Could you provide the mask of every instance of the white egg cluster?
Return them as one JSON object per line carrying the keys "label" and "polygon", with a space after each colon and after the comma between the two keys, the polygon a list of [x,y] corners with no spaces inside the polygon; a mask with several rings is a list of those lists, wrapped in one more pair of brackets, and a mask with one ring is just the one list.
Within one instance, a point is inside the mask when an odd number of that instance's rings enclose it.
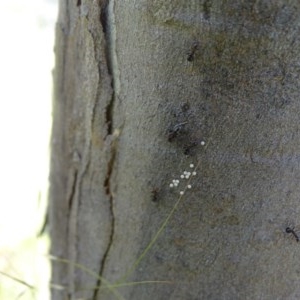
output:
{"label": "white egg cluster", "polygon": [[[190,164],[189,167],[193,170],[189,171],[186,171],[186,170],[180,175],[180,179],[184,180],[188,180],[188,184],[186,185],[184,189],[189,188],[187,189],[191,189],[192,185],[189,182],[189,180],[191,176],[195,176],[197,174],[195,170],[195,166],[194,164]],[[169,186],[171,187],[169,188],[175,188],[179,186],[180,182],[180,180],[178,179],[173,179]],[[184,195],[184,190],[182,190],[178,193],[181,195]]]}

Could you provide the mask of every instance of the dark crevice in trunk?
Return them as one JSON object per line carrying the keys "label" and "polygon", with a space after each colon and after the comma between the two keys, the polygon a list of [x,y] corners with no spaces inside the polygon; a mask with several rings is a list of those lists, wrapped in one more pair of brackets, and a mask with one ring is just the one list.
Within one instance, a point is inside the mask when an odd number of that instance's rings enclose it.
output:
{"label": "dark crevice in trunk", "polygon": [[107,106],[106,107],[106,117],[107,131],[107,135],[108,135],[112,134],[113,130],[113,110],[115,99],[114,85],[113,68],[111,54],[111,42],[109,26],[109,14],[108,10],[109,0],[104,0],[101,5],[100,21],[103,31],[105,39],[106,46],[105,47],[105,55],[107,64],[108,72],[111,78],[112,96]]}
{"label": "dark crevice in trunk", "polygon": [[95,289],[93,299],[96,300],[97,298],[99,288],[101,285],[101,279],[103,276],[104,269],[106,261],[107,258],[112,245],[115,231],[115,219],[113,207],[113,196],[111,192],[110,185],[111,185],[110,181],[113,168],[115,159],[116,152],[114,147],[112,147],[112,155],[110,160],[109,160],[106,178],[104,183],[105,191],[109,198],[110,207],[111,223],[111,230],[107,247],[102,259],[101,266],[100,264],[99,278],[96,285],[97,288]]}
{"label": "dark crevice in trunk", "polygon": [[[103,30],[105,41],[105,54],[108,72],[111,78],[111,83],[112,91],[111,98],[106,107],[105,116],[106,117],[107,133],[106,137],[113,134],[113,113],[115,98],[114,86],[113,67],[111,55],[111,40],[109,26],[109,9],[108,11],[109,0],[100,1],[101,10],[100,17],[100,22]],[[99,289],[102,283],[101,279],[103,276],[105,266],[107,258],[113,242],[115,230],[115,219],[113,207],[114,203],[113,195],[111,191],[111,177],[114,165],[116,154],[116,148],[113,142],[112,142],[110,150],[110,158],[107,165],[107,171],[104,183],[105,192],[109,199],[110,207],[111,229],[107,246],[100,264],[99,276],[93,296],[93,299],[96,300],[98,296]]]}

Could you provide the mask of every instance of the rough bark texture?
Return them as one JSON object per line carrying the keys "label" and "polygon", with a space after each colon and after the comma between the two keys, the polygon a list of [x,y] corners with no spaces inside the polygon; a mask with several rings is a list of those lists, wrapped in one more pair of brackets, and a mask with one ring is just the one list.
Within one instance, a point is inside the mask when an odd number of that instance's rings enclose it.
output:
{"label": "rough bark texture", "polygon": [[[286,227],[299,224],[300,135],[299,124],[300,100],[300,4],[298,0],[256,1],[194,0],[127,0],[73,1],[61,0],[57,27],[54,114],[51,169],[50,212],[52,245],[51,254],[85,266],[89,273],[71,264],[53,262],[52,283],[67,286],[64,291],[52,290],[53,299],[174,299],[300,299],[300,245],[293,235],[285,232]],[[181,199],[178,207],[160,236],[135,269],[128,272],[158,230],[179,198],[179,189],[169,189],[170,182],[188,168],[190,163],[197,165],[197,174],[191,181],[192,187]],[[142,284],[111,289],[90,272],[100,275],[111,283],[147,280],[168,280],[173,284]]]}

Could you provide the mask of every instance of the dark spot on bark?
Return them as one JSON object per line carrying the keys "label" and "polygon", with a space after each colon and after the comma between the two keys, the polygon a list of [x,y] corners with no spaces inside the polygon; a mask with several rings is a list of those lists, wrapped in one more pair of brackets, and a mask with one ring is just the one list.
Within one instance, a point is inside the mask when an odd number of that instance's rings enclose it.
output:
{"label": "dark spot on bark", "polygon": [[185,102],[185,103],[181,105],[181,108],[182,112],[186,112],[190,109],[190,105],[189,102]]}
{"label": "dark spot on bark", "polygon": [[297,242],[299,242],[299,238],[297,234],[296,233],[293,228],[289,227],[286,228],[286,233],[291,233],[295,238]]}
{"label": "dark spot on bark", "polygon": [[168,130],[168,141],[171,142],[176,138],[183,129],[184,127],[188,122],[182,122],[178,124],[177,124]]}
{"label": "dark spot on bark", "polygon": [[198,43],[196,42],[194,42],[189,53],[188,54],[187,60],[190,62],[194,61],[196,50],[197,52],[198,47]]}
{"label": "dark spot on bark", "polygon": [[205,0],[203,5],[203,9],[204,15],[205,20],[209,20],[210,18],[211,11],[211,7],[212,5],[211,0]]}
{"label": "dark spot on bark", "polygon": [[152,202],[156,203],[158,202],[158,198],[159,190],[158,188],[154,188],[151,192],[151,198]]}
{"label": "dark spot on bark", "polygon": [[100,20],[104,34],[108,33],[107,32],[108,20],[108,5],[109,1],[105,0],[106,1],[100,1],[102,2],[100,6],[101,6],[100,19]]}
{"label": "dark spot on bark", "polygon": [[190,155],[192,154],[192,150],[199,144],[195,141],[194,141],[190,143],[189,144],[184,146],[184,154],[186,155]]}

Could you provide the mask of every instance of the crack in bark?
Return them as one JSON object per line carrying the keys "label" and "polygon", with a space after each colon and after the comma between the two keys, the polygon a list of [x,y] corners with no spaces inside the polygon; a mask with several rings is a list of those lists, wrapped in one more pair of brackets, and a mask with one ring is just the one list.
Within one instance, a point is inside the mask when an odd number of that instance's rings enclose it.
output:
{"label": "crack in bark", "polygon": [[100,22],[102,27],[106,45],[104,52],[107,64],[107,69],[111,79],[112,95],[111,99],[106,107],[106,114],[107,134],[106,136],[111,135],[113,132],[113,110],[115,99],[115,86],[113,72],[113,67],[111,53],[111,39],[109,27],[109,10],[108,8],[110,0],[102,0],[100,6],[101,4]]}
{"label": "crack in bark", "polygon": [[107,195],[111,197],[109,198],[112,198],[112,194],[110,188],[110,180],[113,168],[115,158],[116,154],[116,150],[114,146],[112,148],[111,146],[112,153],[111,158],[108,163],[108,168],[106,177],[104,182],[104,186],[106,194]]}
{"label": "crack in bark", "polygon": [[109,103],[106,107],[106,117],[107,133],[106,138],[109,134],[110,136],[113,132],[113,110],[115,95],[113,91],[111,99]]}
{"label": "crack in bark", "polygon": [[106,107],[105,114],[105,122],[107,126],[107,132],[105,138],[112,136],[113,140],[111,141],[109,149],[110,151],[110,158],[107,165],[107,171],[106,176],[104,182],[104,186],[105,192],[109,199],[109,208],[111,220],[111,229],[107,246],[100,264],[99,277],[97,281],[96,287],[93,294],[93,299],[96,300],[98,296],[99,289],[102,283],[101,280],[109,253],[113,242],[115,231],[115,217],[113,208],[114,204],[113,194],[111,190],[111,178],[112,174],[117,150],[116,149],[116,142],[113,135],[113,111],[115,99],[115,86],[113,72],[113,65],[111,55],[111,40],[109,26],[109,11],[108,7],[111,0],[100,0],[100,9],[101,7],[100,19],[105,41],[105,55],[107,66],[108,73],[111,79],[111,83],[112,91],[111,98],[108,103]]}
{"label": "crack in bark", "polygon": [[73,176],[73,180],[72,185],[70,190],[70,194],[67,201],[69,210],[70,213],[72,207],[74,195],[75,195],[76,188],[77,182],[77,173],[78,175],[77,171],[75,171]]}
{"label": "crack in bark", "polygon": [[106,250],[103,256],[103,258],[100,267],[99,274],[99,278],[97,281],[96,288],[94,291],[93,299],[96,300],[97,298],[98,292],[102,282],[101,281],[102,276],[104,271],[105,264],[110,250],[112,245],[115,231],[115,219],[113,207],[113,196],[111,192],[110,185],[111,185],[110,181],[113,168],[115,160],[116,152],[116,148],[112,146],[112,152],[111,159],[109,160],[107,173],[104,184],[106,194],[109,196],[110,209],[111,221],[111,230]]}

